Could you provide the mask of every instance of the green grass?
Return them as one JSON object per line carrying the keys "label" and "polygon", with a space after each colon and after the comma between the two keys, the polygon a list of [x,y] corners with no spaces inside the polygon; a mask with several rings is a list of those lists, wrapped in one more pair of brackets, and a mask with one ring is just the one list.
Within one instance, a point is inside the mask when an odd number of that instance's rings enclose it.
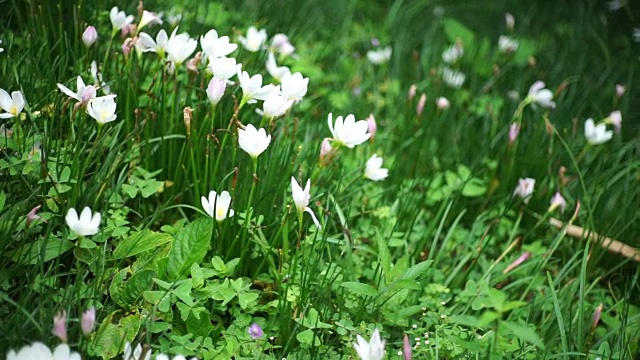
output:
{"label": "green grass", "polygon": [[[253,24],[270,34],[287,33],[298,55],[277,61],[310,78],[308,93],[285,116],[270,123],[254,112],[262,103],[239,106],[243,93],[239,86],[228,86],[221,103],[212,108],[205,94],[210,75],[188,71],[184,64],[171,74],[154,53],[122,55],[120,33],[110,40],[109,2],[64,3],[45,0],[37,2],[3,1],[8,10],[0,24],[0,89],[22,91],[28,103],[20,117],[0,121],[14,132],[12,138],[0,137],[0,243],[3,265],[0,275],[0,350],[16,349],[36,340],[53,346],[59,342],[51,333],[54,314],[68,312],[69,345],[87,358],[121,358],[125,342],[141,343],[150,351],[212,359],[239,358],[286,359],[355,359],[356,333],[368,339],[377,327],[386,341],[386,358],[397,358],[406,333],[414,346],[414,358],[589,358],[634,359],[640,351],[640,311],[637,263],[580,238],[548,225],[550,216],[640,248],[638,125],[634,96],[637,63],[628,25],[638,13],[631,8],[612,13],[600,2],[516,4],[497,0],[477,5],[469,2],[411,1],[200,2],[146,1],[145,9],[165,13],[165,24],[142,29],[154,38],[160,27],[171,33],[166,14],[172,11],[183,14],[178,30],[198,39],[212,27],[235,42]],[[89,68],[94,59],[116,99],[118,119],[101,127],[55,87],[58,82],[74,89],[77,75],[93,84]],[[320,142],[331,135],[326,122],[328,114],[364,119],[374,113],[378,129],[375,139],[350,149],[342,147],[327,163],[319,161]],[[622,111],[622,131],[605,144],[588,145],[583,130],[585,119],[603,120],[613,109]],[[66,210],[88,206],[102,214],[99,234],[78,238],[65,223]],[[256,162],[237,145],[239,125],[264,126],[273,140]],[[461,89],[450,88],[442,81],[442,52],[458,40],[466,53],[453,67],[467,74]],[[218,223],[206,215],[199,201],[211,191],[230,191],[235,216]],[[291,175],[302,185],[311,178],[310,204],[323,228],[316,228],[307,213],[299,217],[291,193]],[[265,69],[266,51],[252,53],[240,47],[232,54],[249,74],[263,74],[264,83],[275,82]],[[530,85],[543,79],[558,105],[553,111],[522,105]],[[506,10],[516,17],[513,36],[521,45],[513,55],[499,53],[496,40],[507,31],[503,22]],[[379,183],[363,178],[366,160],[375,153],[382,157],[390,176]],[[366,60],[374,38],[394,49],[389,63],[374,65]],[[527,204],[512,195],[519,178],[536,178],[535,192]],[[87,337],[80,332],[79,317],[90,305],[97,308],[96,330]],[[80,39],[87,23],[98,28],[99,40],[87,50]],[[550,198],[559,190],[568,202],[566,212],[548,212]],[[254,341],[246,331],[254,321],[264,329],[264,337]],[[515,143],[508,145],[509,126],[515,121],[523,126]],[[40,219],[27,225],[26,214],[38,204]],[[450,99],[450,109],[438,109],[434,103],[440,95]],[[503,271],[526,251],[531,256],[509,272]],[[591,317],[599,304],[604,304],[600,322],[594,328]],[[422,93],[428,97],[422,115],[415,112]],[[119,2],[120,9],[136,15],[135,5]],[[189,126],[184,123],[184,107],[193,108]],[[628,92],[616,98],[614,86],[621,83]],[[415,83],[418,95],[408,100],[406,92]]]}

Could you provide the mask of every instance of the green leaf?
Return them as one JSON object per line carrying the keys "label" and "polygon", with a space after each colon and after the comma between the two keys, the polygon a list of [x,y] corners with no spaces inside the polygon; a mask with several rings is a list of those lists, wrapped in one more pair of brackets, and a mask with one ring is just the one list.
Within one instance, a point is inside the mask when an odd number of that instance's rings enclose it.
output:
{"label": "green leaf", "polygon": [[425,273],[427,269],[433,262],[433,260],[426,260],[410,267],[401,277],[403,279],[415,279],[424,275],[426,275]]}
{"label": "green leaf", "polygon": [[461,23],[453,19],[449,18],[444,18],[443,23],[444,31],[450,43],[455,43],[458,38],[462,40],[463,46],[468,47],[472,46],[474,43],[475,36],[473,32]]}
{"label": "green leaf", "polygon": [[138,192],[138,188],[135,186],[127,184],[122,184],[122,189],[131,199],[135,198]]}
{"label": "green leaf", "polygon": [[194,305],[194,301],[191,295],[192,285],[192,280],[190,279],[183,280],[175,289],[171,290],[178,298],[190,307]]}
{"label": "green leaf", "polygon": [[128,237],[122,240],[116,247],[112,255],[113,260],[130,257],[155,248],[160,246],[172,240],[172,238],[169,234],[156,232],[149,230],[145,230],[135,233],[133,233]]}
{"label": "green leaf", "polygon": [[88,350],[89,355],[102,357],[104,359],[111,359],[122,352],[124,342],[132,342],[139,331],[142,322],[140,314],[134,314],[122,317],[123,313],[120,311],[115,311],[105,317],[101,324],[96,331],[92,341],[89,345]]}
{"label": "green leaf", "polygon": [[343,282],[340,286],[344,287],[350,292],[357,295],[366,296],[370,296],[374,297],[378,295],[378,291],[370,285],[357,282]]}
{"label": "green leaf", "polygon": [[313,330],[312,329],[308,329],[299,333],[296,337],[297,340],[302,344],[304,344],[310,346],[318,346],[320,343],[319,339],[315,338]]}
{"label": "green leaf", "polygon": [[182,231],[178,233],[173,241],[171,249],[168,257],[167,270],[167,276],[169,280],[176,280],[189,273],[192,263],[198,263],[202,261],[210,245],[212,226],[211,219],[202,217],[187,225]]}
{"label": "green leaf", "polygon": [[378,232],[376,237],[378,250],[378,260],[382,267],[386,285],[391,281],[391,255],[386,241],[382,235]]}
{"label": "green leaf", "polygon": [[78,241],[78,244],[80,248],[87,249],[92,249],[97,247],[97,244],[93,241],[85,237],[80,237]]}
{"label": "green leaf", "polygon": [[6,200],[6,194],[4,192],[0,192],[0,210],[1,212],[4,208],[4,207]]}
{"label": "green leaf", "polygon": [[240,305],[243,310],[247,308],[250,304],[254,303],[258,298],[260,296],[256,293],[250,292],[246,293],[242,293],[238,294],[238,301]]}
{"label": "green leaf", "polygon": [[142,295],[145,291],[150,289],[153,283],[152,280],[156,275],[155,271],[149,269],[145,270],[142,270],[135,273],[127,280],[124,286],[122,293],[122,300],[129,305],[133,305]]}
{"label": "green leaf", "polygon": [[515,336],[523,341],[528,342],[542,349],[545,348],[544,344],[541,339],[536,333],[534,329],[518,323],[507,321],[500,322],[500,326],[505,328]]}
{"label": "green leaf", "polygon": [[24,245],[8,253],[12,260],[21,264],[35,265],[42,261],[42,262],[46,262],[56,258],[73,248],[74,244],[68,240],[62,240],[51,237],[47,238],[41,238],[32,243]]}

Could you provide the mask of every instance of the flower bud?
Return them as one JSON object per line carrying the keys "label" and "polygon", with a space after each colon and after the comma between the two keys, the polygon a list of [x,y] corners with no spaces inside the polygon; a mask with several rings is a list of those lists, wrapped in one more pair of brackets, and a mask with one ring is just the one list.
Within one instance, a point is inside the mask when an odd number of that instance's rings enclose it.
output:
{"label": "flower bud", "polygon": [[31,223],[41,218],[40,216],[36,214],[37,212],[41,207],[41,205],[38,205],[29,211],[29,212],[26,216],[26,228],[28,229]]}
{"label": "flower bud", "polygon": [[554,211],[556,208],[560,208],[561,212],[565,212],[564,211],[566,207],[566,201],[563,197],[560,192],[556,192],[554,196],[552,197],[550,206],[548,210],[550,212]]}
{"label": "flower bud", "polygon": [[519,133],[520,129],[520,125],[516,122],[515,122],[511,124],[509,132],[509,145],[513,144],[515,141]]}
{"label": "flower bud", "polygon": [[601,314],[603,309],[603,305],[601,302],[594,312],[592,320],[592,324],[591,328],[592,332],[595,331],[596,328],[601,318]]}
{"label": "flower bud", "polygon": [[62,312],[57,314],[54,318],[54,324],[52,330],[52,334],[57,337],[63,342],[66,343],[68,339],[67,336],[67,325],[66,327],[67,316],[66,311],[62,311]]}
{"label": "flower bud", "polygon": [[136,40],[133,38],[127,37],[129,38],[126,38],[121,47],[121,49],[125,57],[127,57],[133,48],[135,44]]}
{"label": "flower bud", "polygon": [[420,98],[416,107],[416,112],[418,116],[421,116],[423,112],[424,108],[427,98],[426,94],[423,93]]}
{"label": "flower bud", "polygon": [[520,265],[525,261],[531,256],[531,252],[526,252],[520,255],[520,257],[514,261],[508,266],[503,270],[503,274],[506,274],[515,268]]}
{"label": "flower bud", "polygon": [[625,87],[624,86],[620,84],[616,84],[615,89],[616,95],[619,99],[620,98],[624,95],[625,91]]}
{"label": "flower bud", "polygon": [[226,79],[214,76],[209,83],[206,91],[208,99],[213,106],[216,106],[219,102],[224,94],[226,89]]}
{"label": "flower bud", "polygon": [[373,141],[374,140],[377,128],[375,119],[373,114],[370,114],[368,118],[367,119],[368,131],[371,135],[370,139]]}
{"label": "flower bud", "polygon": [[193,116],[192,114],[193,110],[191,107],[185,107],[183,110],[183,118],[186,129],[187,137],[190,136],[191,132],[191,123]]}
{"label": "flower bud", "polygon": [[412,349],[411,345],[410,340],[407,334],[404,335],[403,344],[403,356],[405,360],[411,360],[412,358]]}
{"label": "flower bud", "polygon": [[93,26],[88,26],[85,30],[82,35],[82,40],[84,44],[87,48],[91,47],[96,41],[98,37],[98,35],[95,27]]}
{"label": "flower bud", "polygon": [[510,13],[505,13],[505,23],[507,31],[512,31],[514,28],[515,24],[515,20],[514,16]]}
{"label": "flower bud", "polygon": [[605,119],[605,123],[613,125],[614,127],[615,132],[618,133],[620,132],[621,124],[622,121],[621,112],[618,110],[611,112],[609,116]]}
{"label": "flower bud", "polygon": [[320,155],[319,155],[321,164],[325,164],[329,161],[332,151],[332,146],[331,148],[330,138],[325,138],[321,144]]}
{"label": "flower bud", "polygon": [[81,321],[81,328],[84,335],[87,336],[93,331],[95,323],[95,307],[91,306],[93,307],[90,308],[82,314]]}
{"label": "flower bud", "polygon": [[409,89],[408,92],[408,101],[411,102],[415,96],[416,94],[417,89],[417,85],[416,84],[412,84]]}

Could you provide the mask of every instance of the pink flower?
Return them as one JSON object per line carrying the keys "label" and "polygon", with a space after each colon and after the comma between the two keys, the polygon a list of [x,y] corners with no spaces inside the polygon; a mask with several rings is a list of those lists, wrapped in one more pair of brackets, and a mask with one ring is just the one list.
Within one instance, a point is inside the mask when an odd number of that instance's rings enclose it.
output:
{"label": "pink flower", "polygon": [[550,212],[554,211],[556,208],[560,208],[561,212],[565,212],[564,211],[566,207],[566,201],[563,197],[560,192],[556,192],[554,196],[553,196],[551,200],[551,204],[548,210]]}
{"label": "pink flower", "polygon": [[520,178],[519,183],[515,190],[513,194],[514,197],[517,196],[523,199],[524,203],[528,204],[534,190],[535,183],[535,179],[531,178]]}
{"label": "pink flower", "polygon": [[96,41],[98,37],[98,35],[95,27],[93,26],[88,26],[85,30],[82,35],[82,40],[84,44],[87,48],[91,47]]}
{"label": "pink flower", "polygon": [[412,101],[416,94],[417,89],[417,85],[416,84],[412,84],[409,89],[408,92],[408,101]]}
{"label": "pink flower", "polygon": [[423,93],[419,99],[418,103],[416,107],[416,112],[418,116],[420,116],[422,115],[427,98],[426,94]]}
{"label": "pink flower", "polygon": [[598,324],[600,320],[602,311],[603,309],[603,305],[601,302],[594,312],[592,322],[592,331],[594,331]]}
{"label": "pink flower", "polygon": [[96,313],[95,307],[91,306],[93,307],[90,308],[82,314],[81,321],[81,328],[84,335],[87,336],[93,331],[95,323]]}
{"label": "pink flower", "polygon": [[531,256],[531,252],[526,252],[520,255],[520,257],[514,261],[503,270],[503,274],[506,274],[515,268],[520,265],[525,261]]}
{"label": "pink flower", "polygon": [[450,107],[450,103],[448,99],[444,97],[438,97],[436,101],[436,104],[439,110],[445,110],[449,108]]}
{"label": "pink flower", "polygon": [[622,120],[621,113],[619,110],[617,110],[610,113],[609,117],[605,119],[605,123],[613,125],[616,133],[619,133],[621,128],[621,124]]}
{"label": "pink flower", "polygon": [[35,213],[41,208],[41,205],[38,205],[29,211],[29,212],[26,216],[27,220],[26,221],[26,227],[28,228],[30,224],[34,221],[41,219],[41,217]]}
{"label": "pink flower", "polygon": [[411,344],[409,338],[407,334],[404,335],[403,344],[403,356],[405,360],[411,360],[412,358],[412,349]]}
{"label": "pink flower", "polygon": [[319,158],[320,156],[320,161],[322,164],[326,164],[330,160],[332,152],[331,141],[330,143],[331,138],[325,138],[322,143],[321,146],[320,153]]}
{"label": "pink flower", "polygon": [[256,323],[254,323],[248,328],[248,332],[253,339],[255,340],[263,336],[263,332],[262,328]]}
{"label": "pink flower", "polygon": [[66,328],[67,315],[66,311],[62,311],[62,312],[57,314],[54,318],[54,323],[52,331],[52,334],[59,338],[62,342],[66,343],[68,339],[67,336],[67,326]]}
{"label": "pink flower", "polygon": [[371,140],[373,140],[375,136],[377,128],[375,119],[373,113],[372,115],[371,113],[367,119],[368,128],[368,132],[371,133]]}
{"label": "pink flower", "polygon": [[516,122],[515,122],[511,124],[509,132],[509,144],[511,145],[516,139],[519,133],[520,129],[520,125]]}

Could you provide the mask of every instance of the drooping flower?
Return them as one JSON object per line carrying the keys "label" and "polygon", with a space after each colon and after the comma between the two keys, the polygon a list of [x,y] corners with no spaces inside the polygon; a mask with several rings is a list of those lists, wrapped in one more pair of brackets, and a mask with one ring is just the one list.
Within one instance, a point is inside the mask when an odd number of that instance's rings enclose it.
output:
{"label": "drooping flower", "polygon": [[39,211],[42,206],[43,205],[37,205],[29,211],[29,212],[26,216],[26,225],[27,229],[30,225],[30,224],[37,220],[41,219],[41,218],[38,214],[37,216],[37,211]]}
{"label": "drooping flower", "polygon": [[464,83],[466,78],[465,74],[461,72],[447,67],[443,71],[443,81],[449,86],[456,89],[461,87]]}
{"label": "drooping flower", "polygon": [[291,74],[291,72],[289,68],[285,66],[278,66],[275,59],[273,52],[269,52],[267,58],[266,64],[266,68],[270,75],[276,80],[281,81],[284,76]]}
{"label": "drooping flower", "polygon": [[52,330],[52,334],[57,337],[63,342],[65,343],[68,341],[67,332],[67,315],[66,311],[63,311],[54,316],[54,322]]}
{"label": "drooping flower", "polygon": [[304,78],[300,71],[292,74],[286,74],[281,80],[282,94],[290,100],[299,101],[306,95],[308,87],[309,78]]}
{"label": "drooping flower", "polygon": [[132,23],[135,17],[132,15],[127,16],[124,11],[119,11],[118,6],[111,8],[110,14],[110,18],[112,25],[114,33],[123,28],[123,27]]}
{"label": "drooping flower", "polygon": [[82,35],[82,40],[84,44],[87,48],[91,47],[96,41],[98,37],[97,31],[95,27],[93,26],[87,26],[85,30]]}
{"label": "drooping flower", "polygon": [[94,306],[93,306],[87,310],[82,314],[81,321],[81,328],[84,335],[87,336],[93,331],[95,325],[96,315],[96,311]]}
{"label": "drooping flower", "polygon": [[374,154],[367,160],[364,175],[367,178],[374,181],[380,181],[385,179],[388,175],[388,169],[382,168],[383,158],[379,157],[375,154]]}
{"label": "drooping flower", "polygon": [[157,53],[160,59],[164,59],[166,52],[168,42],[169,38],[165,30],[161,29],[156,36],[155,42],[151,36],[146,33],[142,32],[138,35],[138,38],[135,44],[137,50],[143,52],[153,52]]}
{"label": "drooping flower", "polygon": [[550,90],[545,88],[545,83],[541,81],[537,81],[530,87],[526,101],[530,103],[534,103],[539,105],[544,108],[549,108],[553,109],[556,105],[553,101],[553,94]]}
{"label": "drooping flower", "polygon": [[610,113],[610,114],[604,121],[605,124],[609,124],[613,125],[616,133],[619,133],[621,126],[622,119],[621,112],[617,110]]}
{"label": "drooping flower", "polygon": [[256,52],[262,48],[267,39],[267,34],[265,29],[260,29],[259,31],[256,27],[252,26],[248,28],[246,37],[240,36],[239,40],[245,49],[251,52]]}
{"label": "drooping flower", "polygon": [[360,120],[356,122],[353,114],[348,115],[343,121],[343,116],[338,116],[335,121],[335,126],[333,122],[332,112],[328,116],[328,124],[333,137],[333,142],[339,145],[343,145],[349,148],[353,148],[355,146],[363,143],[369,139],[371,135],[368,131],[368,125],[366,120]]}
{"label": "drooping flower", "polygon": [[256,323],[254,323],[248,328],[248,332],[251,337],[255,340],[263,336],[263,331],[261,327]]}
{"label": "drooping flower", "polygon": [[25,101],[23,95],[20,91],[12,91],[11,96],[4,90],[0,88],[0,106],[6,113],[0,113],[0,118],[6,118],[17,117],[23,110],[25,105]]}
{"label": "drooping flower", "polygon": [[86,106],[92,99],[96,98],[96,88],[94,85],[90,85],[86,86],[81,76],[78,76],[76,82],[77,88],[77,92],[75,93],[64,85],[59,83],[58,82],[57,87],[66,95],[73,99],[77,100],[82,106]]}
{"label": "drooping flower", "polygon": [[288,56],[293,54],[296,48],[291,44],[287,35],[282,33],[277,33],[279,34],[274,35],[273,40],[272,38],[271,48],[284,56]]}
{"label": "drooping flower", "polygon": [[87,236],[94,235],[99,232],[99,227],[101,220],[101,215],[99,212],[95,212],[92,216],[92,212],[89,207],[85,207],[81,213],[79,218],[75,208],[70,208],[67,213],[65,217],[66,222],[70,229],[75,233],[80,236]]}
{"label": "drooping flower", "polygon": [[208,199],[203,196],[201,198],[201,203],[203,208],[207,214],[211,217],[216,219],[216,221],[220,222],[226,219],[234,216],[234,210],[230,208],[231,203],[231,199],[230,194],[226,191],[224,191],[218,195],[214,190],[209,192]]}
{"label": "drooping flower", "polygon": [[206,91],[208,99],[213,106],[217,105],[223,96],[226,89],[226,80],[223,78],[214,76],[209,83]]}
{"label": "drooping flower", "polygon": [[550,204],[550,208],[549,206],[548,212],[551,212],[558,208],[563,212],[564,212],[566,205],[566,201],[560,192],[556,192],[552,198]]}
{"label": "drooping flower", "polygon": [[353,345],[358,355],[361,360],[380,360],[384,357],[384,353],[385,341],[381,340],[379,332],[377,328],[376,328],[373,333],[369,342],[366,341],[363,337],[358,334],[357,337],[357,343],[354,343]]}
{"label": "drooping flower", "polygon": [[457,43],[452,45],[448,48],[442,53],[442,59],[445,63],[450,64],[457,62],[463,55],[464,54],[464,50],[463,46],[459,43]]}
{"label": "drooping flower", "polygon": [[515,52],[518,48],[520,43],[516,40],[508,36],[502,35],[499,37],[498,46],[499,50],[504,53],[511,53]]}
{"label": "drooping flower", "polygon": [[266,150],[269,145],[272,136],[266,134],[265,129],[261,128],[259,130],[255,128],[252,124],[248,124],[245,129],[238,129],[238,139],[240,148],[246,152],[253,158],[257,158],[260,154]]}
{"label": "drooping flower", "polygon": [[598,145],[606,142],[610,140],[613,136],[613,131],[606,129],[606,124],[602,123],[595,125],[593,119],[590,118],[585,121],[584,130],[585,137],[590,145]]}
{"label": "drooping flower", "polygon": [[166,49],[168,55],[168,59],[177,66],[181,65],[195,50],[198,44],[197,40],[191,38],[188,33],[177,34],[178,27],[176,27],[167,42]]}
{"label": "drooping flower", "polygon": [[249,74],[246,71],[238,72],[239,82],[243,92],[243,97],[241,103],[243,102],[251,104],[257,102],[257,100],[265,100],[269,93],[270,93],[274,86],[270,84],[262,86],[262,77],[259,73],[250,78]]}
{"label": "drooping flower", "polygon": [[44,344],[39,342],[35,342],[21,348],[17,353],[13,350],[10,350],[7,355],[7,360],[81,360],[81,356],[76,352],[72,352],[67,344],[65,343],[57,345],[53,352]]}
{"label": "drooping flower", "polygon": [[282,93],[279,86],[275,86],[271,91],[264,101],[263,106],[263,112],[264,116],[270,119],[274,119],[283,115],[290,109],[294,101],[292,100],[288,100]]}
{"label": "drooping flower", "polygon": [[117,116],[116,116],[115,112],[116,110],[115,95],[108,95],[104,96],[95,98],[88,102],[87,113],[93,118],[100,124],[102,125],[115,120]]}
{"label": "drooping flower", "polygon": [[308,212],[312,217],[314,224],[320,229],[320,224],[315,215],[312,209],[308,206],[310,199],[310,185],[311,187],[310,179],[308,179],[304,189],[303,190],[292,175],[291,182],[292,195],[298,214],[299,218],[301,221],[303,212]]}
{"label": "drooping flower", "polygon": [[147,351],[144,356],[143,358],[142,355],[142,346],[138,343],[135,348],[132,348],[131,343],[127,341],[124,347],[124,351],[123,360],[150,360],[151,356],[151,351]]}
{"label": "drooping flower", "polygon": [[524,203],[527,205],[534,191],[535,183],[535,179],[531,178],[520,178],[518,185],[514,191],[513,196],[517,196],[523,199]]}
{"label": "drooping flower", "polygon": [[444,97],[438,97],[436,100],[436,104],[438,109],[443,110],[445,110],[449,108],[450,107],[450,103],[448,99]]}
{"label": "drooping flower", "polygon": [[375,50],[371,50],[367,52],[367,58],[369,62],[375,65],[379,65],[387,62],[390,60],[392,53],[392,48],[389,46]]}
{"label": "drooping flower", "polygon": [[143,13],[140,21],[138,25],[137,26],[137,31],[141,31],[140,30],[147,25],[151,25],[156,24],[161,25],[164,23],[163,22],[160,15],[143,9]]}
{"label": "drooping flower", "polygon": [[237,44],[231,43],[229,37],[227,36],[218,37],[217,31],[211,28],[205,35],[200,38],[200,44],[203,52],[207,58],[216,58],[225,57],[237,49]]}

